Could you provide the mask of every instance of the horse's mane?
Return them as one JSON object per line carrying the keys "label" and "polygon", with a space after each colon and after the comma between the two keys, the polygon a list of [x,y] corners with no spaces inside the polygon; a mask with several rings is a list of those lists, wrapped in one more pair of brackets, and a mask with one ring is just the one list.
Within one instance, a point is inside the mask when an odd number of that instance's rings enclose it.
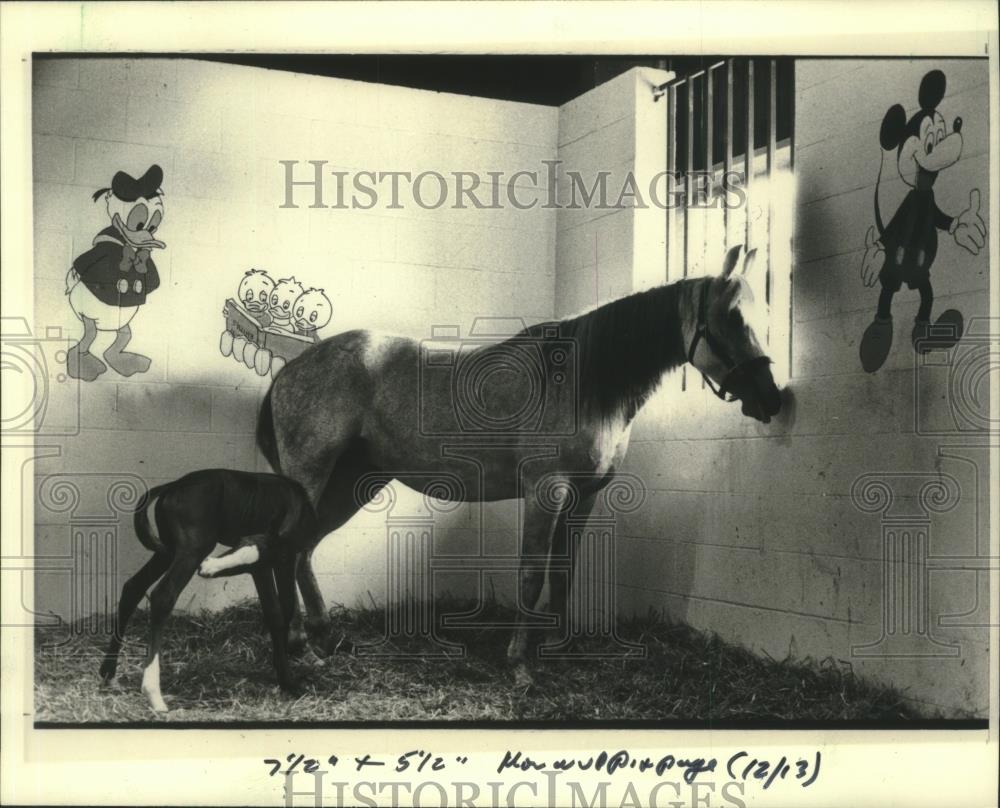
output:
{"label": "horse's mane", "polygon": [[698,280],[682,280],[629,295],[559,322],[560,338],[573,340],[577,354],[578,386],[582,408],[606,420],[622,416],[631,419],[658,387],[664,373],[686,362],[686,348],[683,335],[681,305],[690,305],[692,288]]}

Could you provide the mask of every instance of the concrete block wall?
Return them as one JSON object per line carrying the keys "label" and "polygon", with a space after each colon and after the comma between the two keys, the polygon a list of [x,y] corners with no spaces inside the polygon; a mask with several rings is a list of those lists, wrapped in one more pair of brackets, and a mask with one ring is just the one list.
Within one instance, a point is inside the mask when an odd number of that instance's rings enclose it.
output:
{"label": "concrete block wall", "polygon": [[[258,403],[269,382],[219,353],[223,305],[250,266],[326,288],[335,314],[322,336],[361,327],[430,338],[434,324],[459,325],[465,334],[476,316],[518,316],[530,322],[553,317],[555,222],[553,210],[422,209],[403,196],[402,209],[392,208],[385,192],[374,210],[310,209],[311,189],[296,189],[297,208],[284,210],[284,161],[328,160],[329,171],[500,171],[536,170],[556,153],[557,109],[184,59],[85,59],[37,60],[33,80],[33,115],[35,334],[56,327],[73,343],[81,330],[64,296],[64,278],[73,258],[88,249],[96,233],[108,224],[103,206],[90,199],[120,169],[138,176],[153,162],[163,167],[166,216],[158,234],[168,246],[154,255],[163,284],[134,318],[132,348],[152,358],[150,372],[125,379],[110,371],[91,384],[62,383],[58,361],[51,362],[47,425],[72,434],[46,439],[56,453],[34,464],[38,485],[52,474],[66,475],[83,498],[74,512],[36,498],[37,554],[69,558],[71,525],[93,517],[118,526],[118,578],[131,574],[145,556],[127,519],[108,510],[105,494],[115,475],[136,475],[151,486],[201,467],[264,468],[252,437]],[[385,515],[362,514],[318,551],[316,566],[329,601],[349,603],[384,594]],[[463,508],[438,523],[437,542],[450,548],[485,519],[488,534],[503,542],[512,530],[507,513]],[[220,606],[252,591],[245,581],[193,582],[179,607]],[[40,611],[71,615],[72,587],[63,573],[39,573],[35,604]],[[99,584],[84,609],[112,608],[120,586]],[[402,491],[396,516],[417,507]],[[94,348],[99,355],[110,340],[103,334]],[[332,174],[325,185],[327,198],[336,190]],[[91,569],[87,550],[81,568]]]}
{"label": "concrete block wall", "polygon": [[[949,88],[940,108],[950,128],[956,115],[963,118],[964,151],[958,164],[941,173],[934,190],[940,208],[955,216],[966,207],[972,187],[986,192],[988,172],[987,66],[984,60],[798,61],[795,75],[795,214],[792,289],[791,371],[786,412],[767,427],[744,417],[697,385],[681,394],[667,384],[636,421],[626,468],[642,477],[651,490],[646,508],[624,522],[627,539],[619,544],[620,594],[626,610],[664,609],[671,616],[773,656],[844,660],[856,671],[902,687],[911,699],[949,714],[988,714],[988,634],[970,616],[941,627],[937,619],[985,607],[985,574],[939,569],[928,576],[929,635],[935,642],[957,646],[956,656],[863,656],[856,651],[883,636],[884,570],[880,514],[862,511],[851,499],[852,486],[862,474],[884,472],[895,487],[895,497],[921,513],[905,480],[954,477],[961,494],[946,513],[929,513],[929,555],[955,557],[986,552],[988,464],[982,448],[947,449],[984,436],[955,433],[949,357],[918,367],[909,340],[918,295],[904,288],[895,299],[896,341],[885,367],[872,376],[863,372],[857,355],[860,337],[873,316],[878,293],[859,281],[865,232],[874,221],[872,203],[880,156],[879,127],[887,107],[899,102],[912,115],[921,77],[932,68],[945,71]],[[988,256],[968,254],[941,232],[932,277],[936,293],[935,316],[948,307],[959,307],[967,320],[988,314]],[[886,157],[880,198],[886,222],[905,193],[893,154]],[[983,336],[968,336],[972,349]],[[982,217],[989,220],[985,194]]]}
{"label": "concrete block wall", "polygon": [[[663,281],[663,253],[666,236],[666,220],[663,210],[649,203],[648,189],[654,175],[664,170],[662,163],[666,141],[666,120],[662,113],[664,104],[653,101],[652,88],[666,81],[673,74],[648,68],[633,68],[562,106],[559,111],[558,142],[559,177],[558,188],[560,206],[556,222],[556,257],[555,314],[561,318],[632,292],[634,284],[651,285]],[[629,175],[636,177],[645,205],[627,203],[620,207],[614,206]],[[584,204],[584,193],[594,188],[602,172],[606,173],[607,205]],[[577,174],[575,193],[572,172]]]}

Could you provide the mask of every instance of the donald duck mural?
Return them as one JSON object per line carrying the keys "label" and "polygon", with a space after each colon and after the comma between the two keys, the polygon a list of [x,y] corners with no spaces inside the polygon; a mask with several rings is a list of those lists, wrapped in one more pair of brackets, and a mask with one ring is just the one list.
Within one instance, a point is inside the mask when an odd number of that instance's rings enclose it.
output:
{"label": "donald duck mural", "polygon": [[[110,367],[124,377],[145,372],[150,368],[150,359],[140,354],[125,351],[132,337],[130,324],[147,297],[159,287],[160,281],[151,253],[155,249],[163,249],[166,245],[154,236],[165,215],[161,187],[163,170],[154,163],[138,180],[121,170],[115,174],[110,187],[100,189],[93,194],[93,201],[104,200],[110,224],[95,236],[92,248],[76,258],[66,277],[66,293],[71,307],[83,326],[83,337],[67,354],[68,376],[92,382]],[[89,352],[99,330],[115,332],[113,343],[103,352],[103,361]]]}

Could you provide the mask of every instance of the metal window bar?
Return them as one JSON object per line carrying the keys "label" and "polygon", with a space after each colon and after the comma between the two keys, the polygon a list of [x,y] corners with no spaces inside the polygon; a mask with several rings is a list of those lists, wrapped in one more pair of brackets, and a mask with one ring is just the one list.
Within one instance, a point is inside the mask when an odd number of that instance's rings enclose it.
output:
{"label": "metal window bar", "polygon": [[[687,100],[685,181],[684,186],[684,252],[683,277],[687,277],[690,265],[690,217],[688,213],[691,203],[691,186],[689,180],[693,169],[694,117],[694,101],[693,82],[697,75],[695,74],[684,84]],[[686,364],[682,369],[681,391],[686,391],[688,384],[688,373]]]}
{"label": "metal window bar", "polygon": [[[690,209],[694,200],[690,173],[703,168],[710,173],[709,196],[725,192],[726,179],[735,168],[735,132],[741,123],[745,134],[742,162],[746,211],[741,234],[734,232],[736,217],[723,204],[722,223],[726,251],[742,234],[746,250],[752,249],[757,241],[766,240],[768,244],[757,244],[762,259],[766,256],[763,285],[765,299],[768,306],[790,304],[790,287],[778,298],[775,293],[775,226],[775,190],[766,182],[766,226],[756,233],[750,209],[754,198],[757,144],[756,133],[757,106],[766,106],[766,141],[762,144],[764,152],[763,179],[775,176],[777,165],[777,103],[778,99],[777,60],[734,59],[729,58],[656,89],[657,93],[667,98],[668,125],[666,165],[670,182],[680,174],[683,182],[676,187],[676,204],[667,210],[667,280],[689,277],[695,249],[700,249],[702,260],[707,253],[709,234],[706,227],[700,245],[693,244]],[[746,85],[742,86],[746,116],[739,116],[733,99],[739,74],[745,75]],[[715,147],[717,111],[722,130],[722,157],[720,171],[716,172]],[[715,71],[722,69],[722,86],[717,94],[714,85]],[[696,99],[702,107],[699,126],[695,127]],[[681,373],[681,389],[688,389],[686,367]],[[783,327],[791,328],[790,305],[787,317],[782,313]],[[683,151],[679,149],[680,134],[686,135]],[[696,134],[704,138],[696,150],[695,143]],[[757,104],[756,93],[763,89],[761,103]],[[680,259],[681,267],[672,266],[672,259]],[[772,329],[769,323],[767,341],[771,341]],[[787,360],[791,362],[791,347],[789,343]]]}

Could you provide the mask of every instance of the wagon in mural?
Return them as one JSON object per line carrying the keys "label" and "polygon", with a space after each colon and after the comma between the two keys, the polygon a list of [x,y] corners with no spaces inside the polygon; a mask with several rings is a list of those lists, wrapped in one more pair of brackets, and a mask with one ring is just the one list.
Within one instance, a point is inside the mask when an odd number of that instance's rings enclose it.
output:
{"label": "wagon in mural", "polygon": [[220,350],[223,356],[229,356],[253,369],[261,376],[271,373],[273,378],[289,362],[317,341],[315,337],[296,334],[279,328],[264,326],[257,317],[232,298],[228,298],[222,312],[225,319],[225,329],[220,336]]}

